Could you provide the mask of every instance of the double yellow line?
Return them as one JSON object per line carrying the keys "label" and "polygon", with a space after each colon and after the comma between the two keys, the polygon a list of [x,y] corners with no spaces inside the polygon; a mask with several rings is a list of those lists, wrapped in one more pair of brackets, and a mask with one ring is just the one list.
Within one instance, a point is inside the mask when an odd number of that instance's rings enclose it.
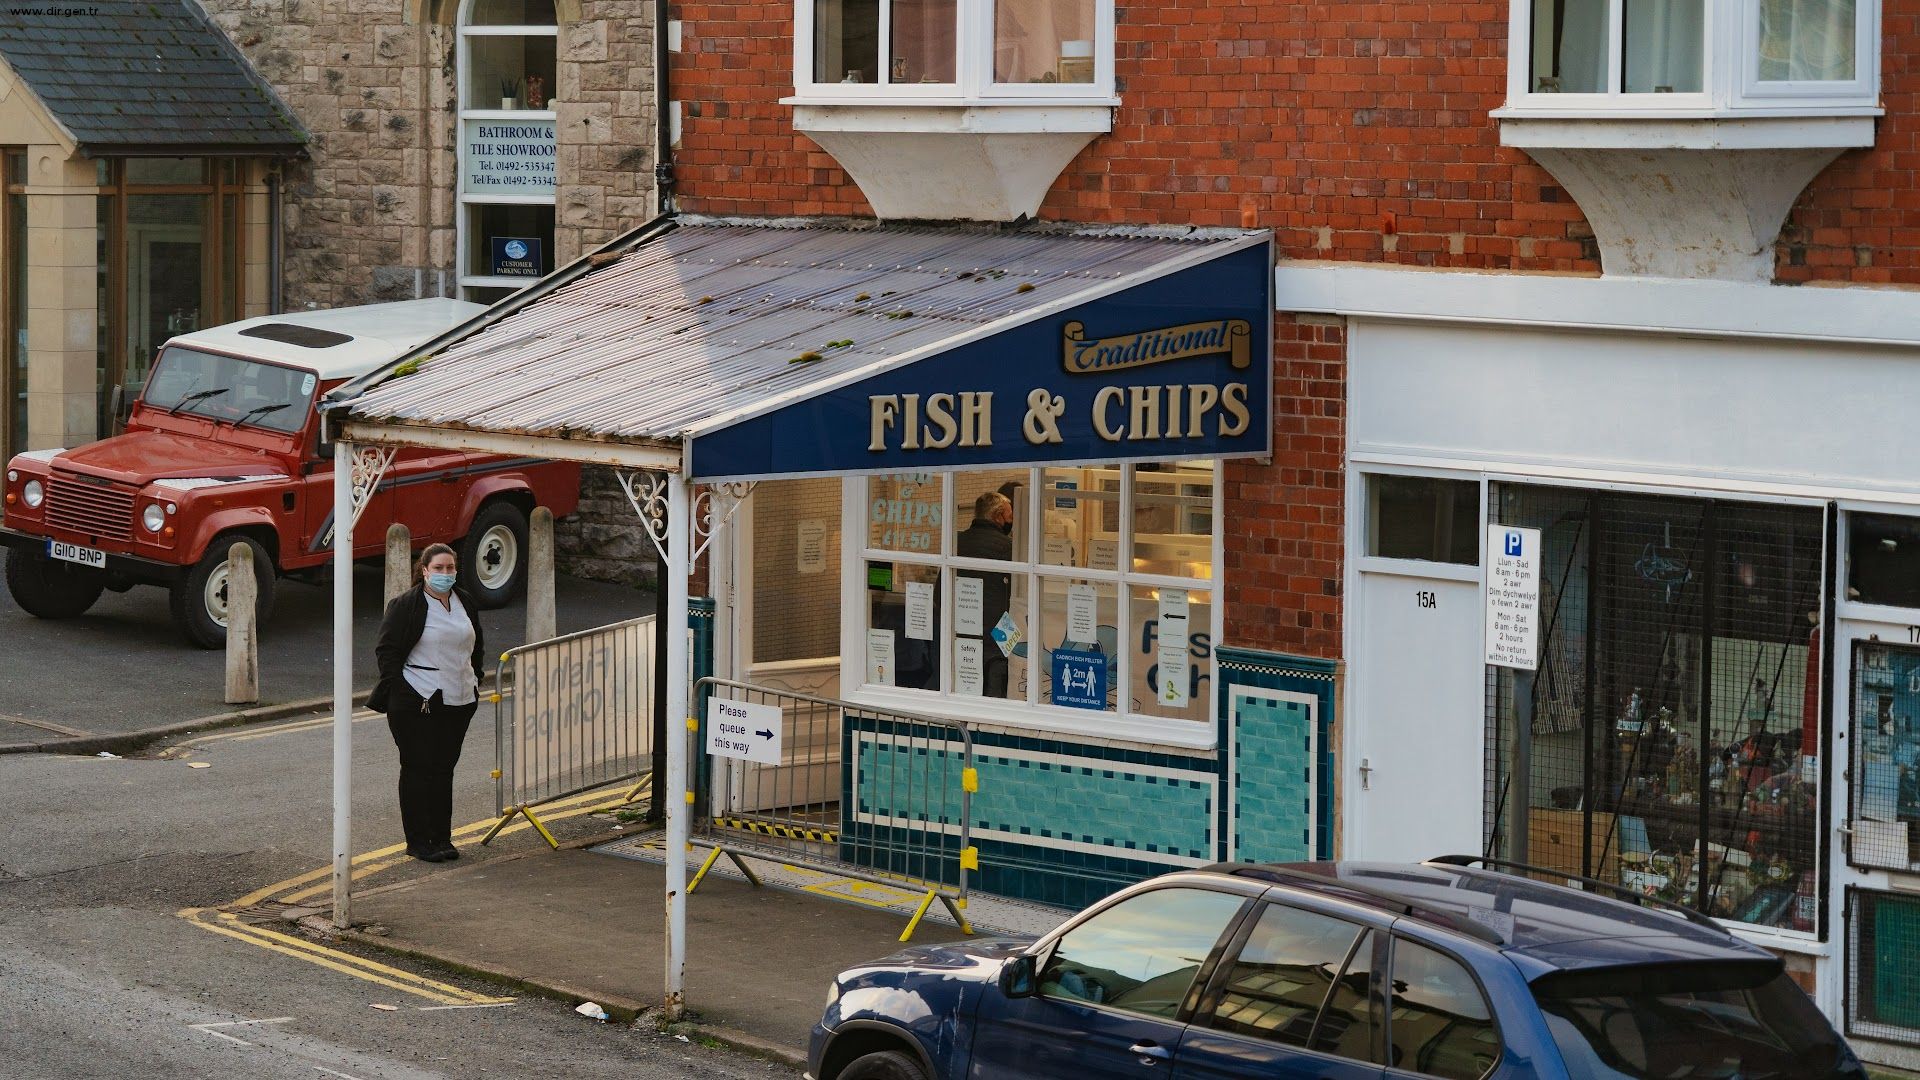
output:
{"label": "double yellow line", "polygon": [[[327,866],[257,889],[217,909],[189,908],[176,913],[193,925],[286,956],[302,960],[394,990],[432,1000],[438,1007],[479,1007],[506,1004],[514,999],[478,994],[300,938],[246,923],[234,912],[269,902],[294,905],[332,892],[332,868]],[[565,820],[617,808],[627,803],[624,790],[598,790],[547,803],[543,821]],[[352,861],[351,879],[357,882],[407,861],[404,842],[356,855]],[[463,826],[452,833],[455,840],[471,841],[496,824],[492,818]],[[509,835],[532,827],[523,820],[501,830],[500,835]],[[237,737],[259,737],[309,725],[303,724]]]}

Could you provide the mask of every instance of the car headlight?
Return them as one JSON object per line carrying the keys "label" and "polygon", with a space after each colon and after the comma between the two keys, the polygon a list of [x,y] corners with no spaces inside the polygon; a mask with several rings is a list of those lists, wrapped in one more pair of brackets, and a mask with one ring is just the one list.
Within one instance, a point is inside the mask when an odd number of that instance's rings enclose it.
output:
{"label": "car headlight", "polygon": [[31,508],[38,508],[44,502],[44,488],[39,480],[28,480],[22,490],[22,497],[27,506]]}
{"label": "car headlight", "polygon": [[166,510],[161,504],[149,504],[143,509],[141,517],[142,523],[146,530],[153,533],[158,533],[165,524]]}
{"label": "car headlight", "polygon": [[836,1004],[840,996],[840,987],[837,980],[830,983],[829,991],[827,997],[826,1007],[830,1009]]}

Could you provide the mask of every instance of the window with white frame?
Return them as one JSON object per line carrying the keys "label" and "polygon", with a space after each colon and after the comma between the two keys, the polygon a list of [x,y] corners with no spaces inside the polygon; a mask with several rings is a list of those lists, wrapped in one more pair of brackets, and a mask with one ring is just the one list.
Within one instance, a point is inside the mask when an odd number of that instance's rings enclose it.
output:
{"label": "window with white frame", "polygon": [[1509,108],[1632,110],[1705,110],[1717,112],[1818,111],[1874,107],[1877,92],[1878,0],[1532,0],[1513,4]]}
{"label": "window with white frame", "polygon": [[991,720],[995,701],[1030,707],[1006,715],[1011,722],[1147,737],[1173,735],[1197,742],[1210,737],[1213,645],[1219,632],[1216,594],[1218,470],[1211,461],[964,471],[951,474],[895,474],[852,480],[863,497],[848,536],[866,538],[848,588],[861,594],[848,608],[861,613],[861,635],[843,677],[868,690],[911,690],[941,697],[950,706],[977,705]]}
{"label": "window with white frame", "polygon": [[457,275],[464,298],[492,303],[552,271],[554,264],[556,121],[552,103],[557,81],[557,22],[553,0],[462,0],[458,27],[460,204],[457,219]]}
{"label": "window with white frame", "polygon": [[796,89],[803,98],[909,102],[916,99],[948,101],[982,99],[1082,100],[1112,96],[1114,0],[802,0],[797,7],[795,66]]}

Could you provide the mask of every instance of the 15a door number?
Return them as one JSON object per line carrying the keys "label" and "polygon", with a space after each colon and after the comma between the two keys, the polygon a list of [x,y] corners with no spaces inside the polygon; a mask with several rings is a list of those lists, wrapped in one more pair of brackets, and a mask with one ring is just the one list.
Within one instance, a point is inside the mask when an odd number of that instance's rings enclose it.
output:
{"label": "15a door number", "polygon": [[1417,607],[1423,609],[1437,609],[1437,601],[1436,592],[1422,590],[1415,593]]}

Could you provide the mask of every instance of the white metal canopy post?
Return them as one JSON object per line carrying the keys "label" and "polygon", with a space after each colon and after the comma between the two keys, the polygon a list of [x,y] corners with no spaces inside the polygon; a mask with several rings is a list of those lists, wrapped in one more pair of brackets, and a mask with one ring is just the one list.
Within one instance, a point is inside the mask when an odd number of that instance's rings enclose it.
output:
{"label": "white metal canopy post", "polygon": [[343,929],[351,925],[350,894],[351,869],[352,667],[352,482],[354,445],[340,442],[335,449],[333,488],[334,521],[333,612],[333,923]]}
{"label": "white metal canopy post", "polygon": [[353,683],[352,590],[354,525],[396,455],[393,447],[361,447],[345,442],[335,443],[333,490],[333,859],[332,870],[334,926],[345,929],[351,925],[351,808]]}

